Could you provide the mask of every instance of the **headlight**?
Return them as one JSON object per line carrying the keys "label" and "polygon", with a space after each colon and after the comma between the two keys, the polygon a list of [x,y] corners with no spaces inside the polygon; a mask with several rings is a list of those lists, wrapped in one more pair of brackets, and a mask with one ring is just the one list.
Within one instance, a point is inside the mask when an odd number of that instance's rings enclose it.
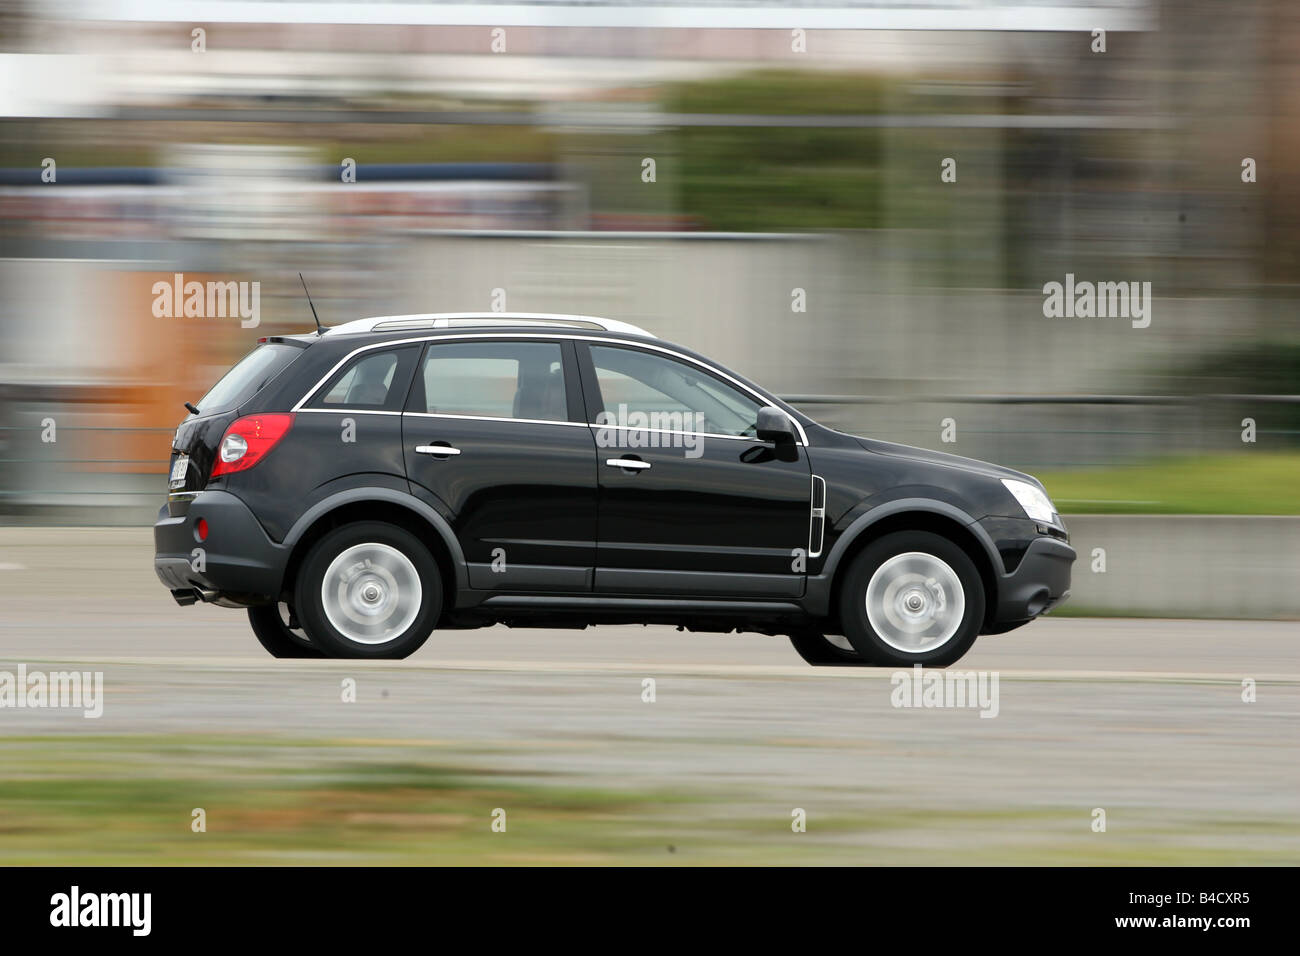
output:
{"label": "headlight", "polygon": [[1028,517],[1037,521],[1052,522],[1056,512],[1054,505],[1042,489],[1036,486],[1023,481],[1011,479],[1002,479],[1002,483],[1016,499],[1023,509]]}

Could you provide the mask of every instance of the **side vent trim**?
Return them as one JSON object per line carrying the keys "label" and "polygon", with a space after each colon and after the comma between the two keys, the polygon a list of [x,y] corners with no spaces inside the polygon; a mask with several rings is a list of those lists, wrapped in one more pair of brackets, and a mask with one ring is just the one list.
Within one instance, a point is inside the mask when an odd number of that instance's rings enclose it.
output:
{"label": "side vent trim", "polygon": [[808,558],[821,557],[824,541],[825,512],[826,496],[826,484],[824,479],[817,475],[812,475],[810,495],[810,523],[808,549]]}

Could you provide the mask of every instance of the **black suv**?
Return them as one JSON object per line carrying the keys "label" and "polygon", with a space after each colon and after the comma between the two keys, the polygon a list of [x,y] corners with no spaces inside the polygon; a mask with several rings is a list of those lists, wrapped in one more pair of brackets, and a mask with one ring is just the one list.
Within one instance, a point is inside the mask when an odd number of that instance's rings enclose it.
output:
{"label": "black suv", "polygon": [[182,606],[201,601],[246,608],[258,641],[275,657],[405,657],[438,628],[509,626],[575,627],[611,623],[671,624],[693,631],[785,634],[810,664],[947,665],[961,657],[979,634],[1001,633],[1033,619],[1067,598],[1074,551],[1055,508],[1036,479],[996,465],[835,432],[704,357],[621,323],[596,318],[492,313],[371,318],[312,334],[265,338],[212,388],[175,432],[167,503],[155,526],[155,572]]}

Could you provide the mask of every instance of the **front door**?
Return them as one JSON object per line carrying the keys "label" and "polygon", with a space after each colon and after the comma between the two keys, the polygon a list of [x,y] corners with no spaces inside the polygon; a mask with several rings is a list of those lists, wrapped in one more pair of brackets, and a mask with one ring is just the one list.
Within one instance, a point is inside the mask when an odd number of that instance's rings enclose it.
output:
{"label": "front door", "polygon": [[800,444],[778,447],[755,438],[757,412],[764,402],[744,389],[691,362],[647,347],[593,343],[578,350],[584,364],[588,412],[596,442],[600,496],[595,586],[596,592],[639,594],[667,593],[727,597],[792,597],[802,595],[809,533],[811,477],[806,449]]}

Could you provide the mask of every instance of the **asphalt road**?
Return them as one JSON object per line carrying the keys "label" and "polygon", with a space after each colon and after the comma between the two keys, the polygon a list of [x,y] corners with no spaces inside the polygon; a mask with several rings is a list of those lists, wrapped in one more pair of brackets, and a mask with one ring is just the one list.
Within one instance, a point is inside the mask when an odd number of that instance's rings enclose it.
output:
{"label": "asphalt road", "polygon": [[[980,707],[895,707],[893,671],[806,667],[783,638],[681,634],[664,627],[619,627],[569,631],[489,629],[438,634],[405,662],[275,661],[262,653],[239,610],[176,606],[152,575],[149,534],[141,530],[0,529],[0,669],[81,667],[105,672],[104,716],[94,721],[59,710],[0,710],[0,741],[46,735],[243,734],[392,746],[436,745],[459,764],[513,779],[613,792],[678,794],[683,800],[737,801],[735,813],[789,819],[790,807],[807,808],[811,835],[817,820],[851,821],[839,842],[860,849],[857,862],[1300,862],[1300,630],[1294,622],[1047,619],[1010,634],[981,639],[958,669],[998,676],[995,718],[980,717]],[[341,702],[341,681],[356,680],[357,702]],[[1107,811],[1106,833],[1091,830],[1097,808]],[[1256,701],[1241,699],[1246,678],[1256,682]],[[642,699],[647,678],[655,680],[655,701]],[[838,838],[822,832],[823,849]]]}

